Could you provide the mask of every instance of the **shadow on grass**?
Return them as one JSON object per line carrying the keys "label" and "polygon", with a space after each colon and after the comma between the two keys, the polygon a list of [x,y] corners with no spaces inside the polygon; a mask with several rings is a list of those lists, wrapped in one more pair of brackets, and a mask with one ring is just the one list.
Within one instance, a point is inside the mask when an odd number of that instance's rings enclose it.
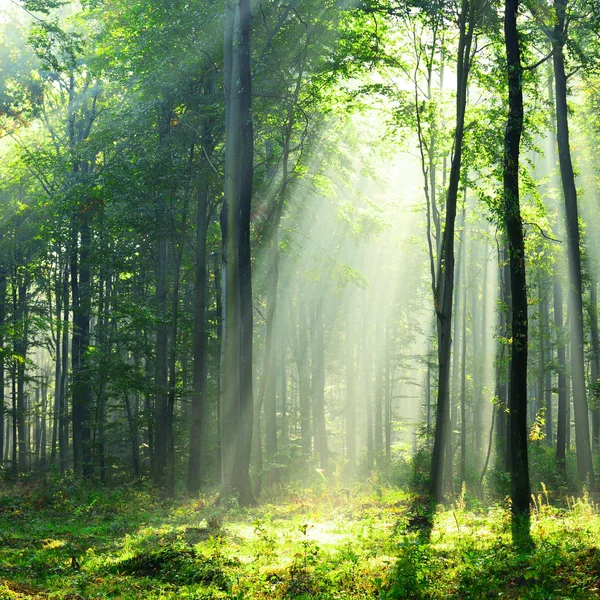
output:
{"label": "shadow on grass", "polygon": [[459,532],[437,531],[407,532],[398,545],[398,558],[392,574],[380,595],[380,600],[422,600],[451,598],[472,599],[503,598],[525,600],[568,599],[581,600],[600,597],[600,550],[585,541],[561,532],[543,538],[535,545],[529,533],[527,519],[507,524],[504,531],[494,535],[482,535],[480,529],[463,530]]}

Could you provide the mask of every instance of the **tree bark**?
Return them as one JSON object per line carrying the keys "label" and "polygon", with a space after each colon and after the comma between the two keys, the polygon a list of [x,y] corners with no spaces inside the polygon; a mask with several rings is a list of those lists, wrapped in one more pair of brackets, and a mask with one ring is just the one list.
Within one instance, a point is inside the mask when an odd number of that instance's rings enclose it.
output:
{"label": "tree bark", "polygon": [[250,33],[251,13],[249,0],[239,0],[237,4],[229,3],[226,9],[224,47],[224,83],[226,102],[225,183],[225,194],[221,222],[223,237],[224,305],[222,366],[221,370],[222,494],[238,493],[241,504],[254,503],[249,475],[252,435],[253,409],[252,337],[253,321],[250,240],[250,225],[253,166],[252,87],[250,55]]}
{"label": "tree bark", "polygon": [[529,531],[530,497],[527,439],[527,385],[528,321],[524,239],[519,197],[519,164],[520,144],[523,127],[523,104],[521,55],[517,27],[517,16],[520,0],[506,0],[504,25],[507,63],[509,98],[509,113],[505,131],[503,176],[504,188],[504,217],[509,247],[512,306],[511,314],[512,334],[509,394],[509,421],[512,513],[514,523],[526,528],[522,532],[527,536]]}
{"label": "tree bark", "polygon": [[4,331],[6,315],[6,272],[3,264],[0,268],[0,464],[1,466],[6,458],[4,454],[5,436],[5,416],[6,412],[5,405],[5,365],[4,354],[5,350],[4,341]]}
{"label": "tree bark", "polygon": [[430,493],[431,501],[436,504],[443,501],[443,461],[449,422],[449,391],[454,273],[454,246],[455,224],[461,168],[468,80],[470,67],[472,41],[474,26],[474,3],[463,0],[461,9],[457,72],[456,127],[454,138],[454,148],[446,200],[446,209],[444,229],[438,260],[437,279],[434,295],[438,340],[438,392],[436,408],[434,443],[432,455]]}
{"label": "tree bark", "polygon": [[565,20],[566,0],[555,0],[556,23],[554,28],[552,42],[556,100],[557,136],[560,169],[565,205],[570,283],[571,365],[578,473],[582,481],[589,480],[590,489],[595,490],[595,482],[589,431],[589,425],[584,366],[584,334],[582,288],[580,237],[578,217],[577,194],[570,151],[567,98],[567,81],[563,53],[566,41]]}
{"label": "tree bark", "polygon": [[208,217],[207,212],[208,198],[207,189],[201,188],[198,197],[196,232],[196,256],[194,302],[193,374],[193,387],[191,423],[187,480],[187,490],[192,493],[197,492],[206,478],[206,425],[207,413],[206,390],[207,363],[206,311],[207,277],[206,242],[208,227]]}

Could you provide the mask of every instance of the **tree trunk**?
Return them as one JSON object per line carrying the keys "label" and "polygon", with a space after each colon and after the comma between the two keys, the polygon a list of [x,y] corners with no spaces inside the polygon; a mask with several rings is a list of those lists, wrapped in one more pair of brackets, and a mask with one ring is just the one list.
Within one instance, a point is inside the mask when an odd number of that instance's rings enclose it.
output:
{"label": "tree trunk", "polygon": [[325,411],[325,363],[323,311],[322,303],[322,299],[318,299],[317,304],[313,318],[311,336],[312,348],[311,359],[313,374],[312,372],[314,422],[315,428],[315,449],[319,457],[320,468],[327,472],[329,467],[329,459],[327,435]]}
{"label": "tree trunk", "polygon": [[530,491],[527,440],[527,381],[528,325],[524,238],[519,197],[519,163],[520,143],[523,127],[523,105],[521,56],[517,28],[517,16],[520,0],[505,0],[505,41],[506,45],[509,97],[509,113],[505,131],[503,176],[504,188],[504,216],[509,248],[512,306],[512,335],[509,398],[509,420],[512,510],[514,522],[522,532],[527,537],[529,531]]}
{"label": "tree trunk", "polygon": [[346,345],[344,354],[345,362],[346,396],[346,456],[348,464],[348,473],[351,477],[354,475],[356,467],[356,403],[355,380],[355,358],[354,335],[354,306],[351,302],[347,310],[346,327]]}
{"label": "tree trunk", "polygon": [[154,417],[154,454],[152,480],[157,487],[166,488],[167,484],[167,459],[169,438],[168,427],[169,422],[168,413],[168,339],[169,335],[167,318],[167,280],[168,258],[168,241],[165,235],[161,234],[157,247],[158,256],[156,276],[156,299],[159,321],[156,333],[156,351],[154,380],[155,394]]}
{"label": "tree trunk", "polygon": [[196,232],[196,262],[194,300],[193,376],[193,390],[191,423],[187,480],[187,490],[191,493],[197,492],[206,478],[206,466],[207,446],[206,442],[207,422],[206,384],[207,370],[206,306],[207,283],[206,242],[208,227],[208,218],[207,211],[208,197],[207,190],[204,188],[199,191],[198,202]]}
{"label": "tree trunk", "polygon": [[250,54],[250,31],[251,13],[249,0],[239,0],[237,4],[229,3],[226,9],[224,47],[224,83],[226,102],[225,191],[221,221],[223,236],[224,304],[221,381],[222,483],[224,496],[237,491],[241,504],[253,503],[249,472],[251,450],[253,414],[252,349],[253,317],[250,242],[250,226],[253,168],[253,133],[251,109],[252,89]]}
{"label": "tree trunk", "polygon": [[69,267],[66,263],[63,278],[63,308],[62,331],[62,361],[61,368],[59,418],[58,427],[59,457],[60,475],[64,476],[68,467],[68,448],[69,444],[67,400],[68,396],[68,372],[69,342],[69,304],[68,300],[69,296]]}
{"label": "tree trunk", "polygon": [[590,489],[595,490],[595,484],[589,430],[589,425],[584,366],[584,334],[580,242],[577,199],[577,194],[571,158],[569,138],[567,96],[567,82],[563,52],[566,41],[565,22],[566,0],[555,0],[556,21],[552,43],[555,81],[558,150],[561,176],[565,205],[570,282],[571,363],[571,372],[573,391],[573,401],[575,421],[578,474],[582,481],[589,479]]}
{"label": "tree trunk", "polygon": [[467,0],[463,0],[461,9],[457,72],[456,127],[454,138],[454,149],[445,206],[446,210],[444,228],[438,261],[438,271],[434,294],[438,341],[438,392],[436,410],[435,429],[431,468],[430,496],[433,503],[443,502],[443,463],[447,434],[449,427],[449,390],[454,274],[454,246],[455,224],[462,159],[462,151],[469,71],[471,56],[471,47],[474,24],[474,7]]}
{"label": "tree trunk", "polygon": [[311,385],[309,363],[308,321],[306,307],[306,300],[302,297],[298,297],[298,350],[297,357],[299,406],[300,412],[301,444],[302,452],[306,461],[310,458],[311,450],[311,404],[310,389]]}
{"label": "tree trunk", "polygon": [[4,266],[0,266],[0,467],[4,462],[6,458],[4,453],[5,437],[5,416],[6,412],[5,403],[5,365],[4,354],[5,350],[4,341],[4,331],[6,315],[6,272]]}
{"label": "tree trunk", "polygon": [[598,327],[597,308],[598,301],[597,296],[597,282],[595,276],[591,275],[590,300],[590,316],[591,344],[592,350],[590,358],[590,377],[593,390],[594,406],[592,412],[592,440],[593,448],[597,449],[600,442],[600,408],[598,405],[598,379],[600,375],[600,348]]}
{"label": "tree trunk", "polygon": [[[87,354],[89,343],[90,312],[91,304],[90,292],[91,274],[89,260],[91,241],[91,233],[85,212],[87,208],[82,205],[79,209],[80,214],[74,218],[71,254],[71,283],[73,322],[72,345],[72,371],[73,375],[72,394],[73,458],[75,474],[88,479],[91,475],[91,455],[89,417],[89,412],[91,401],[91,386],[87,365]],[[78,237],[81,241],[78,249]]]}
{"label": "tree trunk", "polygon": [[25,385],[25,368],[27,353],[27,288],[22,275],[17,273],[15,279],[15,285],[18,290],[18,301],[16,302],[15,309],[17,317],[18,331],[17,338],[15,342],[15,354],[18,358],[17,369],[17,414],[18,456],[18,468],[23,473],[28,467],[28,452],[26,434],[26,408]]}

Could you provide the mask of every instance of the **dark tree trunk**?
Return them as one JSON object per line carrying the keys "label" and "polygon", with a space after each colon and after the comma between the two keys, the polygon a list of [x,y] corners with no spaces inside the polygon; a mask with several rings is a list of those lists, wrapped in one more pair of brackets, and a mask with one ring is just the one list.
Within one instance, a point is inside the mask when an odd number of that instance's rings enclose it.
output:
{"label": "dark tree trunk", "polygon": [[494,407],[496,426],[496,459],[498,468],[507,472],[511,469],[508,463],[507,419],[508,397],[507,387],[509,360],[506,350],[506,342],[509,338],[509,317],[510,307],[509,288],[510,269],[507,263],[508,257],[508,251],[505,244],[498,251],[498,267],[500,308],[498,312],[498,329],[501,340],[497,344],[495,377],[496,381],[495,385],[497,402]]}
{"label": "dark tree trunk", "polygon": [[[460,402],[461,424],[461,443],[460,466],[461,489],[466,481],[466,461],[467,439],[466,406],[466,380],[467,344],[467,286],[463,283],[462,314],[462,344],[461,367],[461,389]],[[466,267],[462,272],[466,276]]]}
{"label": "dark tree trunk", "polygon": [[61,275],[62,270],[60,262],[56,270],[55,287],[56,309],[55,367],[54,382],[54,402],[52,427],[51,448],[50,464],[54,466],[56,464],[61,404],[61,389],[60,385],[61,377],[62,329],[63,329],[62,316],[62,305],[63,301]]}
{"label": "dark tree trunk", "polygon": [[186,194],[181,227],[181,232],[175,264],[173,279],[173,289],[171,303],[171,341],[168,370],[167,418],[166,429],[166,464],[167,468],[166,479],[168,496],[175,496],[175,455],[174,422],[177,382],[177,372],[176,365],[177,361],[179,301],[181,282],[181,267],[185,245],[185,239],[187,231],[187,220],[188,198]]}
{"label": "dark tree trunk", "polygon": [[68,423],[68,410],[67,406],[68,390],[68,385],[69,329],[68,325],[69,321],[69,268],[66,264],[63,279],[63,308],[62,331],[62,363],[61,368],[60,391],[59,419],[58,426],[59,458],[60,473],[63,477],[68,467],[68,448],[69,444]]}
{"label": "dark tree trunk", "polygon": [[275,316],[277,301],[277,286],[279,273],[278,254],[278,238],[273,238],[270,242],[267,252],[268,258],[268,284],[264,363],[261,384],[261,395],[264,399],[266,451],[266,456],[268,467],[268,480],[271,486],[276,486],[279,480],[278,470],[273,466],[277,461],[278,446],[277,433],[276,377],[277,364],[276,349],[274,341],[275,335]]}
{"label": "dark tree trunk", "polygon": [[207,202],[208,196],[207,192],[204,188],[199,191],[198,202],[196,232],[196,262],[194,300],[193,376],[193,389],[191,423],[187,480],[187,488],[190,493],[197,492],[206,478],[206,464],[207,446],[206,442],[207,422],[206,384],[207,370],[206,307],[207,282],[206,242],[208,227]]}
{"label": "dark tree trunk", "polygon": [[565,20],[567,0],[554,0],[556,19],[552,42],[556,100],[557,134],[559,161],[565,206],[570,282],[571,361],[571,370],[576,437],[578,473],[582,481],[589,479],[590,489],[595,490],[595,484],[589,430],[589,425],[584,366],[584,334],[580,242],[577,199],[577,194],[571,158],[569,138],[567,96],[567,81],[563,52],[566,41]]}
{"label": "dark tree trunk", "polygon": [[527,536],[529,531],[530,491],[527,442],[527,379],[528,325],[524,238],[519,197],[519,163],[520,143],[523,127],[523,105],[521,56],[517,28],[517,16],[520,0],[505,0],[505,41],[506,45],[509,97],[509,113],[505,131],[504,150],[504,216],[509,248],[512,306],[512,335],[509,395],[509,417],[512,512],[515,524],[519,525],[520,532]]}
{"label": "dark tree trunk", "polygon": [[47,411],[48,383],[48,379],[45,375],[42,380],[41,399],[41,413],[40,424],[41,428],[40,439],[40,460],[39,464],[42,469],[46,468],[47,450]]}
{"label": "dark tree trunk", "polygon": [[[82,205],[79,209],[80,213],[74,220],[71,254],[71,282],[73,323],[72,346],[72,371],[73,375],[72,396],[73,456],[75,474],[85,478],[91,477],[91,453],[89,419],[89,411],[91,403],[91,386],[87,365],[87,352],[89,344],[90,311],[91,305],[90,290],[91,274],[89,260],[91,241],[91,233],[86,214],[87,207]],[[80,246],[78,249],[78,236],[80,240]]]}
{"label": "dark tree trunk", "polygon": [[4,331],[6,315],[6,273],[4,266],[0,266],[0,466],[4,463],[6,456],[4,455],[5,435],[5,365],[4,354],[5,350],[4,343]]}
{"label": "dark tree trunk", "polygon": [[445,206],[446,210],[444,228],[438,262],[438,271],[434,294],[438,341],[438,392],[436,408],[434,443],[432,455],[430,493],[431,501],[436,504],[443,501],[443,475],[444,453],[447,444],[446,440],[449,427],[449,391],[454,275],[454,246],[455,224],[462,159],[462,152],[469,71],[474,23],[474,6],[467,1],[463,0],[461,9],[457,72],[456,127],[454,138],[454,149]]}
{"label": "dark tree trunk", "polygon": [[559,466],[564,469],[566,460],[567,437],[568,417],[567,419],[568,407],[567,380],[566,373],[566,351],[564,339],[563,306],[563,302],[562,287],[557,277],[554,278],[554,288],[553,301],[555,326],[557,333],[556,349],[557,353],[558,391],[557,429],[556,442],[556,459]]}
{"label": "dark tree trunk", "polygon": [[249,0],[241,0],[235,4],[228,4],[226,10],[224,48],[224,83],[226,102],[225,183],[225,196],[221,222],[223,235],[224,297],[223,346],[221,378],[222,400],[221,410],[223,494],[237,492],[241,503],[248,504],[253,502],[249,473],[252,439],[253,405],[252,341],[253,319],[250,242],[250,228],[253,164],[252,87],[250,53],[250,33],[251,13]]}
{"label": "dark tree trunk", "polygon": [[157,247],[158,257],[156,275],[156,299],[158,314],[160,319],[156,333],[156,351],[154,375],[155,398],[154,413],[154,454],[152,480],[157,487],[166,488],[167,484],[167,459],[169,438],[168,427],[169,423],[168,410],[168,344],[169,330],[167,318],[167,280],[168,258],[168,239],[162,234]]}
{"label": "dark tree trunk", "polygon": [[27,352],[27,288],[22,276],[17,273],[15,279],[15,284],[18,290],[18,300],[15,307],[19,331],[15,344],[15,353],[18,358],[17,371],[17,423],[18,445],[18,468],[23,473],[28,467],[28,452],[26,434],[26,408],[25,385],[25,368]]}
{"label": "dark tree trunk", "polygon": [[590,358],[590,377],[594,392],[594,406],[592,412],[592,440],[593,448],[597,449],[600,442],[600,408],[598,405],[598,379],[600,375],[600,348],[598,327],[597,306],[598,302],[597,295],[597,282],[594,276],[591,277],[590,300],[590,312],[591,346],[592,351]]}

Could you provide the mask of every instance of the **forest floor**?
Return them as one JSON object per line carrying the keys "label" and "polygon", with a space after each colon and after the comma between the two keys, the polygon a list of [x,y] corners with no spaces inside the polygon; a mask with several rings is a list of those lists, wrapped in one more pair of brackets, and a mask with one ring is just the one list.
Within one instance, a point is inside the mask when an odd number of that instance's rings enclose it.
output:
{"label": "forest floor", "polygon": [[193,599],[272,599],[283,598],[326,599],[467,598],[572,599],[600,597],[600,513],[589,498],[564,499],[559,508],[545,492],[537,496],[532,521],[534,549],[516,550],[511,542],[509,513],[506,506],[480,507],[464,493],[451,507],[439,514],[428,540],[419,529],[420,521],[414,510],[414,501],[407,493],[368,481],[359,488],[328,491],[324,487],[287,493],[276,502],[247,509],[235,505],[215,506],[213,497],[182,498],[168,502],[146,488],[126,486],[111,490],[97,490],[45,480],[0,485],[0,599],[42,598]]}

